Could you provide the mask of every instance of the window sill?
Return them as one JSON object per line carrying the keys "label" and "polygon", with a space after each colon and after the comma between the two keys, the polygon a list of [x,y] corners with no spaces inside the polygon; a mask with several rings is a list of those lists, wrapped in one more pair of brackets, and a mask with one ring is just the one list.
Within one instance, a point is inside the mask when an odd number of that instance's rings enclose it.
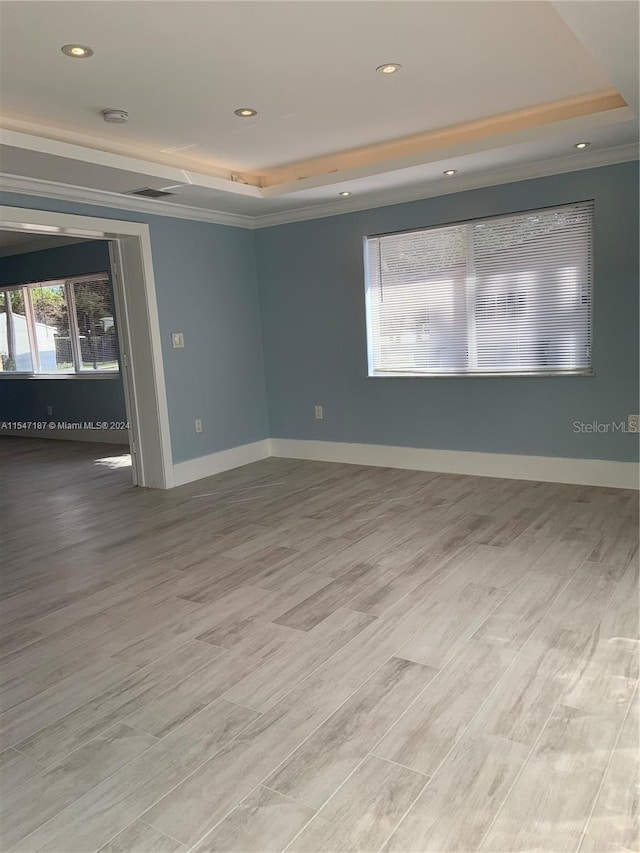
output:
{"label": "window sill", "polygon": [[0,381],[5,380],[75,380],[98,379],[102,380],[113,379],[120,379],[120,371],[102,371],[75,373],[30,373],[20,372],[0,371]]}
{"label": "window sill", "polygon": [[389,379],[400,378],[423,379],[451,379],[498,378],[503,379],[508,378],[517,379],[532,378],[571,377],[575,378],[592,377],[596,375],[592,369],[583,371],[556,371],[520,373],[508,372],[499,372],[483,373],[479,372],[469,373],[437,373],[399,372],[390,372],[369,373],[366,379]]}

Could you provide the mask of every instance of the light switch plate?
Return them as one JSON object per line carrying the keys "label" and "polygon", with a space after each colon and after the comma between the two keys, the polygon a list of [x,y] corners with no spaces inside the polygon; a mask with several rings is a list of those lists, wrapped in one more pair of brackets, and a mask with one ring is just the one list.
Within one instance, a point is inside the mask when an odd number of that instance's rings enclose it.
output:
{"label": "light switch plate", "polygon": [[171,334],[172,344],[172,348],[184,348],[185,344],[184,343],[184,333],[175,332]]}

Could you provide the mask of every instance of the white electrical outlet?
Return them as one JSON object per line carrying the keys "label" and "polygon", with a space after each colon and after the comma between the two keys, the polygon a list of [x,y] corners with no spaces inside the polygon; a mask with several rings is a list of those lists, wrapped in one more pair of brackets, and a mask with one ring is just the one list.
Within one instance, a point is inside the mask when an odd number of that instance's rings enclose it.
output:
{"label": "white electrical outlet", "polygon": [[314,408],[315,415],[315,419],[319,419],[317,420],[323,419],[323,406],[321,405],[315,405]]}
{"label": "white electrical outlet", "polygon": [[175,332],[171,334],[172,344],[172,348],[184,348],[185,344],[184,343],[184,333]]}
{"label": "white electrical outlet", "polygon": [[195,419],[195,432],[198,433],[202,433],[203,431],[203,427],[202,420],[198,418],[199,419]]}
{"label": "white electrical outlet", "polygon": [[47,405],[46,410],[48,416],[52,416],[53,414],[53,408],[51,405]]}
{"label": "white electrical outlet", "polygon": [[640,432],[640,414],[629,414],[628,417],[627,427],[627,431],[631,433],[636,433]]}

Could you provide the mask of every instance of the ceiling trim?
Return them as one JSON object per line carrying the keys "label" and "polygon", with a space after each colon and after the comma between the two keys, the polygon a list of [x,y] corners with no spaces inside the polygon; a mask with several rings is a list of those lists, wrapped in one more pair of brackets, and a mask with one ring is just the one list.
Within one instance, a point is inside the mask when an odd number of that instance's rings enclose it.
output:
{"label": "ceiling trim", "polygon": [[[226,177],[186,170],[180,167],[132,157],[127,155],[27,133],[9,128],[10,122],[0,119],[0,128],[2,132],[2,144],[10,147],[17,148],[135,173],[142,173],[174,184],[195,185],[206,188],[256,197],[261,197],[260,189],[244,181],[243,177],[234,172],[228,172]],[[243,180],[234,180],[234,174]]]}
{"label": "ceiling trim", "polygon": [[[126,154],[39,135],[43,128],[1,117],[2,144],[10,147],[152,177],[155,189],[163,189],[161,182],[172,187],[186,185],[257,198],[280,196],[398,170],[454,157],[540,139],[551,123],[557,131],[575,131],[577,137],[584,137],[588,130],[633,119],[633,113],[616,90],[605,91],[566,99],[398,139],[281,166],[258,176],[237,172],[216,175],[216,170],[202,171],[187,170],[177,163],[171,165],[135,157],[133,150]],[[25,133],[24,129],[33,129],[35,133]]]}
{"label": "ceiling trim", "polygon": [[538,134],[550,125],[561,126],[579,119],[590,119],[598,122],[629,119],[630,109],[616,88],[602,90],[536,105],[376,143],[330,153],[265,169],[260,172],[224,168],[216,163],[197,163],[180,155],[169,157],[139,144],[127,145],[98,137],[46,126],[6,116],[0,120],[5,145],[138,173],[143,172],[173,183],[191,184],[255,197],[286,193],[293,186],[322,185],[354,170],[368,175],[423,162],[427,154],[431,160],[435,154],[453,153],[460,148],[496,147],[499,140],[527,139]]}
{"label": "ceiling trim", "polygon": [[[123,158],[123,162],[130,161],[135,168],[136,163],[152,163],[157,170],[168,169],[173,173],[186,171],[225,183],[232,182],[232,175],[238,171],[187,157],[176,152],[179,156],[168,151],[158,151],[150,147],[132,143],[126,144],[113,140],[24,120],[4,115],[1,120],[1,126],[4,134],[16,134],[16,138],[24,137],[24,141],[19,142],[20,147],[29,147],[33,150],[109,165],[108,158]],[[126,168],[125,164],[119,168]]]}
{"label": "ceiling trim", "polygon": [[444,182],[392,189],[369,194],[361,199],[353,198],[277,213],[253,216],[254,228],[262,228],[359,211],[457,193],[469,190],[583,170],[638,160],[640,147],[634,143],[599,151],[585,152],[506,168],[489,169],[475,175],[453,177]]}
{"label": "ceiling trim", "polygon": [[260,187],[275,187],[319,176],[342,172],[357,168],[377,166],[432,152],[455,149],[457,146],[475,144],[523,133],[578,118],[604,115],[612,111],[625,109],[628,105],[614,88],[603,91],[577,96],[420,133],[388,141],[287,164],[280,167],[264,170],[260,175]]}
{"label": "ceiling trim", "polygon": [[177,204],[170,202],[143,198],[102,190],[93,189],[38,179],[0,173],[0,190],[14,192],[22,194],[95,205],[161,216],[253,229],[254,217],[221,211],[210,211],[190,206]]}
{"label": "ceiling trim", "polygon": [[[281,184],[263,188],[260,196],[266,198],[283,197],[313,189],[332,186],[340,188],[364,178],[399,172],[404,169],[438,163],[447,165],[446,161],[453,159],[501,149],[506,147],[534,142],[543,142],[546,138],[543,127],[523,131],[519,131],[499,137],[466,143],[402,158],[382,164],[377,168],[367,166],[350,168],[331,176],[323,175],[299,179],[288,184]],[[556,124],[555,130],[564,134],[568,141],[570,137],[590,139],[592,132],[619,122],[629,121],[635,118],[628,106],[605,113],[595,114],[585,118],[573,118]]]}
{"label": "ceiling trim", "polygon": [[598,151],[594,150],[511,167],[486,170],[473,176],[457,176],[444,182],[386,190],[369,194],[361,199],[355,198],[300,208],[293,210],[254,216],[207,210],[165,201],[145,199],[102,190],[96,190],[60,183],[0,173],[0,190],[21,194],[94,205],[154,215],[253,229],[269,227],[381,207],[492,186],[637,160],[639,155],[638,144],[628,144]]}

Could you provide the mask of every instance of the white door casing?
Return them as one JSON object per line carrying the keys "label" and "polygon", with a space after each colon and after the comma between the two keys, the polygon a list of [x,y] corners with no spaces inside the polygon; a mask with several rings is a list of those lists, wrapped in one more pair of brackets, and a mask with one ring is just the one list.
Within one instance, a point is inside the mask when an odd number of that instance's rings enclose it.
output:
{"label": "white door casing", "polygon": [[109,240],[120,345],[123,363],[121,367],[126,397],[131,439],[134,443],[132,458],[134,480],[138,485],[153,488],[172,488],[174,482],[168,411],[149,229],[148,224],[4,206],[0,206],[0,229],[37,233]]}

